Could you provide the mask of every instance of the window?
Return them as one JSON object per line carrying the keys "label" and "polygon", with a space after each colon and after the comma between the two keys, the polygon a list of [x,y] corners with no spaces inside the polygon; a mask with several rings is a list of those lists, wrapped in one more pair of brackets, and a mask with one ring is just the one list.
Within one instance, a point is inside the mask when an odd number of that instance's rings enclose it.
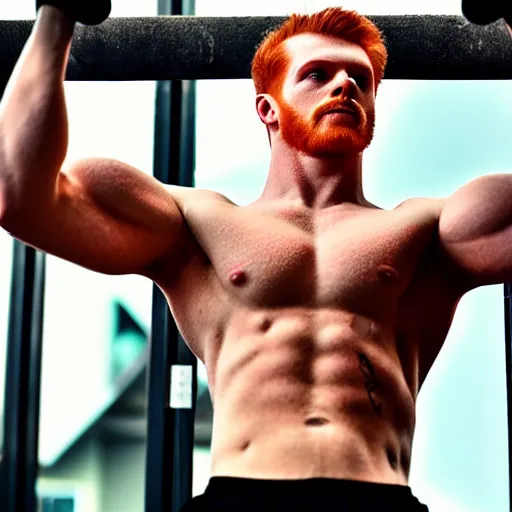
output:
{"label": "window", "polygon": [[75,512],[75,502],[74,498],[70,497],[60,497],[56,498],[52,497],[45,497],[41,499],[41,512]]}

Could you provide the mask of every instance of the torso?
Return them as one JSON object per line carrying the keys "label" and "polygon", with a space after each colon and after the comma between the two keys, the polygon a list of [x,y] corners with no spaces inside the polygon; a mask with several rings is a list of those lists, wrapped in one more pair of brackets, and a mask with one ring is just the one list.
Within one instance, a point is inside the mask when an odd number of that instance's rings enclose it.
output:
{"label": "torso", "polygon": [[409,471],[417,393],[446,337],[459,296],[450,286],[436,237],[441,202],[427,199],[411,200],[391,211],[356,205],[342,205],[315,212],[275,202],[238,207],[218,194],[202,191],[172,190],[189,228],[184,267],[174,281],[159,280],[184,339],[206,366],[214,411],[212,450],[212,475],[278,479],[317,477],[345,478],[406,485]]}

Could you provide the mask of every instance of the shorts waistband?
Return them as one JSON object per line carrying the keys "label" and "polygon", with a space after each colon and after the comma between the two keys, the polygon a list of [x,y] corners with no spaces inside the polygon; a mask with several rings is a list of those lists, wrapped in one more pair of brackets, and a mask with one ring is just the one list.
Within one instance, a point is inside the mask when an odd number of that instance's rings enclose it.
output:
{"label": "shorts waistband", "polygon": [[406,500],[415,499],[409,486],[342,479],[320,478],[314,478],[287,480],[275,480],[217,476],[211,478],[206,489],[206,493],[225,495],[256,494],[291,494],[295,495],[316,493],[320,493],[324,496],[329,495],[371,495],[371,499],[381,499]]}

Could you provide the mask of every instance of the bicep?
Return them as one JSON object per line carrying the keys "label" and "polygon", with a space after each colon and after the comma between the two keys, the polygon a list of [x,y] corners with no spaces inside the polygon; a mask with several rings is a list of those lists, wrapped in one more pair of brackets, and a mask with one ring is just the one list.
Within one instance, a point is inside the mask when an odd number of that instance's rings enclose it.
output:
{"label": "bicep", "polygon": [[140,274],[172,251],[179,251],[183,222],[179,208],[172,197],[159,182],[132,167],[117,161],[93,159],[80,162],[59,176],[55,195],[47,200],[37,202],[35,207],[28,207],[18,214],[14,229],[7,228],[16,238],[40,250],[77,264],[91,270],[107,274]]}
{"label": "bicep", "polygon": [[443,248],[456,264],[460,271],[465,273],[469,288],[503,282],[512,279],[512,259],[510,255],[510,247],[512,243],[512,209],[510,205],[510,197],[512,193],[512,176],[495,174],[478,178],[460,189],[447,200],[440,217],[440,241]]}

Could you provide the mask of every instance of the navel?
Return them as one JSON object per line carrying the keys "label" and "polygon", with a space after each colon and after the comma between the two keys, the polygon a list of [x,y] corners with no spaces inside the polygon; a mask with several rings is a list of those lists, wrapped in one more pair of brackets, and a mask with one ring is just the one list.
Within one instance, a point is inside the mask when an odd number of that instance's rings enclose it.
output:
{"label": "navel", "polygon": [[272,325],[272,321],[268,318],[263,318],[260,323],[259,326],[259,330],[262,332],[267,332],[270,328]]}
{"label": "navel", "polygon": [[319,426],[323,426],[329,423],[329,422],[326,418],[320,417],[312,417],[307,419],[306,418],[305,425],[315,427]]}

